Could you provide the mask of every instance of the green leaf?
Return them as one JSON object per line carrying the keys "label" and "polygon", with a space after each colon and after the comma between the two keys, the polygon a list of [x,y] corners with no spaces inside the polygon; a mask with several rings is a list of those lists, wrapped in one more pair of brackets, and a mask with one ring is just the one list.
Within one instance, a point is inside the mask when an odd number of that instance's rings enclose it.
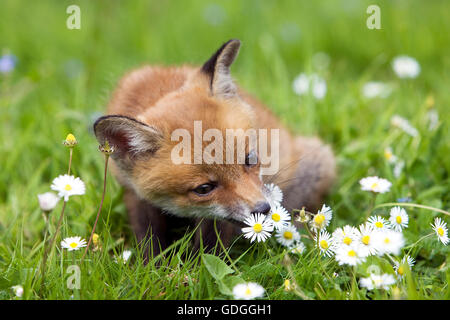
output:
{"label": "green leaf", "polygon": [[224,279],[220,281],[217,281],[219,290],[221,294],[228,295],[233,295],[233,290],[234,286],[240,283],[244,283],[245,282],[241,277],[237,276],[229,276]]}
{"label": "green leaf", "polygon": [[232,269],[224,262],[219,258],[217,256],[208,254],[204,254],[202,257],[202,260],[204,264],[208,271],[214,279],[219,280],[223,279],[227,274],[231,274],[235,271]]}

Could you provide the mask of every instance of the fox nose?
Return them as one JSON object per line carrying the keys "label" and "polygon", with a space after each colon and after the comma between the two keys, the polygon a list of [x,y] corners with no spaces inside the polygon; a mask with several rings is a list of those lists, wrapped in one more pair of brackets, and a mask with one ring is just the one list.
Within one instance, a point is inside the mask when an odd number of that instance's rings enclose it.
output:
{"label": "fox nose", "polygon": [[252,213],[261,213],[265,214],[269,213],[269,212],[271,208],[270,204],[267,202],[257,202],[255,206],[252,211]]}

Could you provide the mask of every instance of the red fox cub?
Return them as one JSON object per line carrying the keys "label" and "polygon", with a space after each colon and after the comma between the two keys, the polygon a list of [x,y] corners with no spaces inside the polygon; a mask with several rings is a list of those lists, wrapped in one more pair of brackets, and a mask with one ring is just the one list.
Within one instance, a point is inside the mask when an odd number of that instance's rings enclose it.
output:
{"label": "red fox cub", "polygon": [[[186,228],[189,220],[198,226],[195,242],[197,249],[200,245],[211,248],[217,244],[216,229],[220,234],[221,240],[227,245],[247,217],[256,212],[267,214],[271,208],[265,183],[274,183],[282,189],[284,194],[283,205],[289,210],[304,206],[310,211],[316,211],[335,178],[335,163],[332,151],[317,138],[293,136],[263,104],[236,86],[230,75],[230,67],[238,53],[241,42],[233,39],[222,45],[202,67],[183,66],[177,67],[146,66],[130,72],[122,78],[108,106],[107,115],[98,119],[94,125],[95,135],[102,145],[107,139],[114,147],[112,170],[125,189],[124,199],[127,207],[131,224],[140,243],[146,243],[145,258],[157,254],[169,245],[176,225]],[[249,132],[257,133],[256,139],[266,143],[255,144]],[[226,136],[226,143],[220,138]],[[269,164],[267,148],[270,152]],[[180,139],[185,144],[180,146]]]}

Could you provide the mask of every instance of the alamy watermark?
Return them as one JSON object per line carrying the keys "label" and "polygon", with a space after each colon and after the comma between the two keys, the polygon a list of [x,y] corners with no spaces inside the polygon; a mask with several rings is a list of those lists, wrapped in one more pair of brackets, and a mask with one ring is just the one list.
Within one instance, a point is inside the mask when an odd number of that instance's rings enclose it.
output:
{"label": "alamy watermark", "polygon": [[[194,121],[194,135],[193,140],[190,132],[186,129],[181,128],[173,131],[171,135],[171,141],[180,142],[171,150],[171,159],[174,164],[236,164],[255,164],[259,161],[261,165],[261,175],[272,175],[277,173],[279,169],[279,129],[248,129],[244,131],[243,129],[226,129],[224,138],[222,130],[209,128],[203,132],[202,127],[202,121]],[[254,153],[258,157],[249,157],[249,153]],[[211,142],[204,147],[203,142]]]}

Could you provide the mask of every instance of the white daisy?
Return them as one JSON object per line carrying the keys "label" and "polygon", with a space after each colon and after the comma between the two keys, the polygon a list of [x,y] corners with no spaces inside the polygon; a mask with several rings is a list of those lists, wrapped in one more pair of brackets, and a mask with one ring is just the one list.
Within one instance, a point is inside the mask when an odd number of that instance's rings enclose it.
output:
{"label": "white daisy", "polygon": [[358,240],[359,236],[359,232],[355,227],[348,225],[347,225],[342,228],[338,228],[333,232],[332,237],[333,235],[333,240],[336,246],[348,246],[352,244]]}
{"label": "white daisy", "polygon": [[85,240],[78,236],[74,236],[76,237],[70,237],[66,238],[62,241],[61,242],[61,247],[67,249],[68,249],[68,251],[78,250],[83,247],[86,247],[87,244]]}
{"label": "white daisy", "polygon": [[405,268],[411,268],[414,266],[415,262],[415,260],[411,257],[408,255],[404,255],[400,262],[396,261],[395,261],[394,265],[394,269],[399,278],[403,277],[403,276],[405,273]]}
{"label": "white daisy", "polygon": [[432,223],[431,225],[436,234],[441,242],[445,245],[447,245],[449,241],[448,234],[448,230],[445,222],[443,221],[438,217],[434,219],[434,226]]}
{"label": "white daisy", "polygon": [[302,73],[296,77],[293,82],[293,88],[294,92],[298,95],[304,95],[311,91],[313,96],[317,99],[323,99],[326,93],[327,89],[326,81],[321,77],[317,74],[314,73],[309,75],[304,73]]}
{"label": "white daisy", "polygon": [[354,244],[340,246],[336,249],[336,253],[335,258],[339,265],[345,265],[343,264],[354,266],[360,264],[365,261],[365,257],[357,244],[358,243],[352,243]]}
{"label": "white daisy", "polygon": [[369,224],[377,231],[383,231],[389,229],[390,229],[390,227],[389,222],[382,217],[380,216],[371,216],[368,220],[368,224]]}
{"label": "white daisy", "polygon": [[47,212],[49,212],[53,210],[57,204],[59,200],[59,197],[52,192],[48,192],[44,193],[37,196],[38,198],[39,205],[42,211]]}
{"label": "white daisy", "polygon": [[289,225],[289,223],[291,219],[291,217],[285,208],[284,209],[281,205],[277,205],[273,207],[272,208],[267,218],[273,225],[275,229],[279,230]]}
{"label": "white daisy", "polygon": [[130,250],[124,250],[122,253],[121,257],[117,258],[116,256],[115,261],[117,264],[119,261],[123,263],[124,264],[126,264],[130,257],[132,253]]}
{"label": "white daisy", "polygon": [[384,149],[384,157],[388,162],[392,164],[396,162],[397,158],[393,153],[393,152],[391,147],[388,147]]}
{"label": "white daisy", "polygon": [[409,218],[405,209],[399,207],[395,207],[390,210],[390,219],[389,217],[390,226],[396,231],[402,231],[403,229],[408,227],[408,224]]}
{"label": "white daisy", "polygon": [[321,230],[327,227],[329,224],[332,218],[332,209],[324,204],[320,210],[318,212],[312,219],[310,223],[312,228],[317,230]]}
{"label": "white daisy", "polygon": [[64,201],[68,201],[69,197],[73,195],[83,195],[85,192],[85,185],[83,181],[79,178],[65,174],[66,175],[61,175],[54,179],[52,184],[51,189],[58,192],[58,197],[64,197]]}
{"label": "white daisy", "polygon": [[376,244],[373,237],[375,232],[374,227],[370,224],[366,223],[359,226],[359,235],[358,242],[362,256],[368,256],[372,255],[377,254],[377,251]]}
{"label": "white daisy", "polygon": [[392,230],[388,230],[379,231],[374,234],[374,239],[379,257],[386,253],[389,254],[399,255],[403,246],[404,246],[405,242],[404,238],[402,233]]}
{"label": "white daisy", "polygon": [[271,205],[276,205],[281,203],[283,199],[283,193],[281,189],[276,185],[272,183],[270,184],[265,184],[266,190],[266,196],[267,202],[268,200]]}
{"label": "white daisy", "polygon": [[399,178],[403,169],[405,165],[405,162],[403,160],[400,160],[396,161],[393,171],[394,176],[395,178]]}
{"label": "white daisy", "polygon": [[394,115],[391,119],[391,125],[392,125],[399,128],[409,135],[413,137],[417,137],[419,134],[418,130],[410,124],[410,122],[406,119],[398,115]]}
{"label": "white daisy", "polygon": [[24,290],[22,286],[23,285],[14,285],[16,286],[12,286],[11,289],[15,292],[13,293],[17,296],[15,297],[22,297],[24,292]]}
{"label": "white daisy", "polygon": [[293,253],[297,254],[301,254],[305,251],[306,247],[303,242],[299,241],[297,241],[293,247],[290,252]]}
{"label": "white daisy", "polygon": [[238,284],[233,287],[233,294],[235,299],[240,299],[249,300],[264,296],[264,288],[260,285],[256,283],[252,282],[247,282],[249,283],[244,283]]}
{"label": "white daisy", "polygon": [[420,73],[421,69],[420,65],[417,60],[409,56],[404,55],[400,55],[400,56],[395,57],[392,62],[392,67],[394,71],[399,78],[416,78]]}
{"label": "white daisy", "polygon": [[243,222],[250,227],[241,228],[245,238],[249,238],[252,243],[256,238],[257,242],[264,242],[270,235],[273,230],[273,226],[271,222],[267,219],[265,215],[260,213],[252,215]]}
{"label": "white daisy", "polygon": [[300,235],[295,226],[291,224],[288,225],[279,229],[276,234],[276,238],[279,243],[287,247],[293,247],[298,240],[300,239]]}
{"label": "white daisy", "polygon": [[391,94],[392,90],[391,86],[385,83],[377,81],[372,81],[364,84],[361,91],[363,96],[368,99],[370,99],[378,97],[382,98],[386,98]]}
{"label": "white daisy", "polygon": [[395,279],[393,275],[387,274],[383,274],[379,275],[375,274],[371,274],[368,278],[361,278],[360,281],[360,286],[369,289],[367,290],[379,289],[383,289],[387,290],[395,283]]}
{"label": "white daisy", "polygon": [[318,237],[319,237],[317,240],[317,235],[316,233],[315,239],[315,243],[317,243],[319,247],[319,249],[323,255],[330,257],[334,254],[335,250],[336,249],[331,236],[327,231],[323,230],[319,233]]}
{"label": "white daisy", "polygon": [[377,193],[385,193],[389,191],[392,184],[388,180],[374,176],[369,176],[371,177],[366,177],[361,179],[359,182],[363,191],[369,191]]}

